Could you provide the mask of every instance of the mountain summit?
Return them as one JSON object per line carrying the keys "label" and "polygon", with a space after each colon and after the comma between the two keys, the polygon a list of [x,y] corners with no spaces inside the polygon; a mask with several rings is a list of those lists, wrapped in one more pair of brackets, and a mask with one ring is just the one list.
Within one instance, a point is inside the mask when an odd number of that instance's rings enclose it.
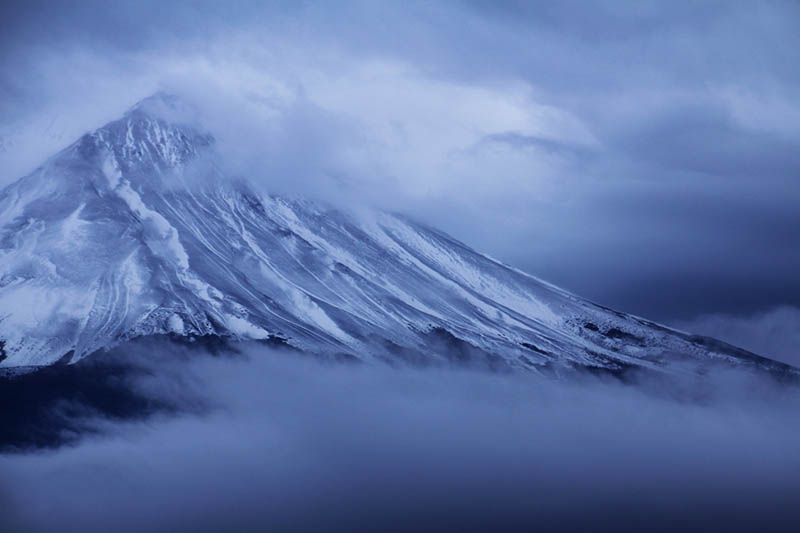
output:
{"label": "mountain summit", "polygon": [[537,371],[581,366],[616,371],[631,367],[669,370],[676,359],[702,362],[721,360],[731,364],[778,368],[779,364],[713,340],[681,333],[635,317],[603,308],[484,256],[444,234],[400,216],[383,213],[354,216],[313,202],[261,194],[242,180],[229,180],[217,169],[214,137],[194,125],[191,108],[172,96],[159,93],[139,103],[118,120],[87,134],[0,193],[0,366],[13,367],[73,363],[93,353],[137,337],[162,334],[190,340],[200,337],[278,342],[312,353],[359,358],[427,362],[452,359]]}

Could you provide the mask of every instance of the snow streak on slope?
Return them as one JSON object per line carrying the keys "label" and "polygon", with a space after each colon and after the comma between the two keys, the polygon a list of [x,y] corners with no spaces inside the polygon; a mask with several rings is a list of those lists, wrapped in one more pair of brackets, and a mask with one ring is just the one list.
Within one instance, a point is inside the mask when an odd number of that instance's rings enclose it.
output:
{"label": "snow streak on slope", "polygon": [[10,367],[70,362],[133,337],[165,333],[191,338],[204,335],[277,341],[318,353],[369,358],[428,360],[481,357],[487,365],[542,369],[577,364],[617,370],[630,365],[659,368],[678,357],[705,361],[715,357],[736,364],[771,365],[768,361],[720,343],[688,336],[590,303],[477,253],[442,233],[389,213],[350,215],[308,201],[257,194],[244,180],[229,180],[218,171],[213,137],[187,124],[187,109],[174,97],[158,95],[140,103],[119,120],[86,135],[1,193],[0,207],[0,365]]}

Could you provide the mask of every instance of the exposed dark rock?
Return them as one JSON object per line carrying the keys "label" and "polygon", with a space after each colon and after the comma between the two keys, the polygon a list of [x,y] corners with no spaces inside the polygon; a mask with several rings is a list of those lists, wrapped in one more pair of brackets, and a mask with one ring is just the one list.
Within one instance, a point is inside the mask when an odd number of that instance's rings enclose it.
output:
{"label": "exposed dark rock", "polygon": [[605,336],[612,339],[628,341],[640,345],[644,345],[644,339],[638,336],[621,330],[615,327],[613,327],[604,333]]}
{"label": "exposed dark rock", "polygon": [[531,350],[537,353],[548,356],[552,355],[551,353],[547,351],[542,349],[535,345],[527,342],[522,342],[521,345],[526,348]]}

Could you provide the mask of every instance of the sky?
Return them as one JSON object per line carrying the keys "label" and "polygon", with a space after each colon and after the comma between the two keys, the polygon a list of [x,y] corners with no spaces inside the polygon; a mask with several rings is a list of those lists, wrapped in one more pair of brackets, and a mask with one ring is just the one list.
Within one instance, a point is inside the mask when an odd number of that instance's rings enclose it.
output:
{"label": "sky", "polygon": [[272,191],[309,196],[344,205],[369,205],[406,213],[446,231],[475,248],[604,305],[721,338],[778,359],[796,362],[800,293],[800,4],[792,1],[621,2],[617,1],[559,2],[158,2],[34,2],[3,2],[0,8],[0,186],[20,177],[85,132],[115,118],[135,102],[159,89],[178,93],[197,105],[235,168]]}

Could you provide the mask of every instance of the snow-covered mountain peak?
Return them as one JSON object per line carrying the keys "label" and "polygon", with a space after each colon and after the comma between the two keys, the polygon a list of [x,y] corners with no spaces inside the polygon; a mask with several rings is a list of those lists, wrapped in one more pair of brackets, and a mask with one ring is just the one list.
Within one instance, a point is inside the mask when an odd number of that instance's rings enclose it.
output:
{"label": "snow-covered mountain peak", "polygon": [[191,107],[172,95],[157,93],[134,106],[120,119],[106,125],[83,137],[77,148],[84,159],[100,158],[120,172],[138,178],[147,178],[183,166],[214,144],[213,135],[201,131],[195,119],[196,113]]}
{"label": "snow-covered mountain peak", "polygon": [[210,336],[286,343],[307,352],[368,359],[479,362],[483,365],[541,371],[577,366],[617,371],[627,368],[671,369],[674,359],[772,367],[777,364],[718,342],[698,338],[598,306],[488,258],[444,234],[398,216],[355,217],[313,202],[261,195],[244,183],[228,179],[211,165],[216,175],[202,187],[183,187],[185,174],[198,171],[192,161],[218,158],[213,137],[195,125],[189,107],[170,95],[158,94],[139,103],[121,118],[88,134],[0,193],[0,366],[46,365],[59,361],[69,363],[137,336],[167,334],[187,339]]}

